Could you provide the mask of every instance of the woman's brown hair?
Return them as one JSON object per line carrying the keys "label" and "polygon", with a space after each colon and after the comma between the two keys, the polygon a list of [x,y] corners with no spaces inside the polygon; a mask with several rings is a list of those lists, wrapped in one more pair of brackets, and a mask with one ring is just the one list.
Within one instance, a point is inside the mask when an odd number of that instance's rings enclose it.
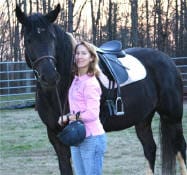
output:
{"label": "woman's brown hair", "polygon": [[[92,44],[85,41],[82,41],[78,43],[75,47],[75,52],[74,52],[76,55],[76,51],[79,46],[82,45],[86,47],[91,55],[91,56],[93,59],[93,61],[91,61],[88,69],[87,74],[93,76],[93,75],[97,76],[99,75],[99,71],[98,67],[99,67],[98,65],[99,59],[97,55],[95,47]],[[78,75],[78,68],[74,60],[73,71],[73,73],[76,75]]]}

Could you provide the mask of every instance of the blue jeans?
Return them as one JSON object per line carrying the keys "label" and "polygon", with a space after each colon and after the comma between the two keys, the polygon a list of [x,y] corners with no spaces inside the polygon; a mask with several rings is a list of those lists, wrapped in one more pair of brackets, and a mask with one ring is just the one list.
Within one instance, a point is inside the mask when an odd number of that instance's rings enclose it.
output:
{"label": "blue jeans", "polygon": [[80,144],[77,146],[71,146],[71,154],[73,163],[73,167],[76,175],[101,175],[102,173],[102,169],[104,154],[106,150],[106,134],[102,134],[104,135],[92,136],[86,137],[84,141]]}

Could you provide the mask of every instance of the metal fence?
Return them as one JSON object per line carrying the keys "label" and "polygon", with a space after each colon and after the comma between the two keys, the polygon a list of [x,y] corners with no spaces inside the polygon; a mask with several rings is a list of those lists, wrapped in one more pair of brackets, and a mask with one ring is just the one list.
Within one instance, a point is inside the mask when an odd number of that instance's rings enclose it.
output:
{"label": "metal fence", "polygon": [[[33,105],[35,100],[35,85],[36,81],[34,77],[33,71],[26,66],[28,65],[24,62],[1,62],[0,65],[0,109],[5,108],[13,108],[18,107],[18,108],[26,106]],[[187,57],[176,57],[178,58],[173,58],[179,70],[180,70],[183,81],[184,89],[184,98],[187,99]]]}
{"label": "metal fence", "polygon": [[184,99],[185,100],[187,100],[187,57],[177,57],[172,59],[174,60],[174,61],[177,66],[177,67],[180,71],[183,82]]}
{"label": "metal fence", "polygon": [[26,63],[24,62],[1,62],[0,65],[0,109],[4,108],[15,107],[19,107],[33,104],[35,100],[34,98],[35,86],[35,80],[34,75],[32,70],[28,68]]}

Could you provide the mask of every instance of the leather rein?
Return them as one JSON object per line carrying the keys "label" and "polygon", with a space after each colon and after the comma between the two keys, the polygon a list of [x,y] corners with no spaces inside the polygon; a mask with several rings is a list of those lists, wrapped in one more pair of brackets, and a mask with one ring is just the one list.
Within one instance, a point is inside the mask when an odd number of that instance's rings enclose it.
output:
{"label": "leather rein", "polygon": [[[46,59],[51,60],[55,63],[53,64],[56,64],[56,60],[54,56],[47,55],[43,55],[45,56],[42,56],[38,58],[34,61],[32,61],[29,57],[29,60],[31,64],[33,70],[37,80],[38,80],[40,76],[37,70],[36,69],[37,65],[43,60]],[[60,112],[60,116],[63,116],[65,112],[66,108],[67,101],[67,97],[65,97],[64,107],[62,110],[62,104],[60,98],[60,97],[57,86],[56,85],[55,89],[57,97],[57,101],[59,106]]]}
{"label": "leather rein", "polygon": [[[36,68],[41,61],[45,59],[52,60],[54,64],[56,64],[56,60],[54,56],[47,55],[43,55],[45,56],[42,56],[38,58],[34,61],[33,62],[30,58],[29,60],[32,66],[32,68],[36,77],[37,81],[38,80],[40,76],[37,70],[36,69]],[[59,106],[60,112],[60,116],[63,116],[65,114],[67,102],[68,102],[68,95],[65,96],[65,99],[63,109],[62,108],[62,104],[60,98],[59,91],[58,93],[58,88],[56,85],[55,89],[57,98],[57,101]],[[69,81],[68,86],[69,88],[70,83]]]}

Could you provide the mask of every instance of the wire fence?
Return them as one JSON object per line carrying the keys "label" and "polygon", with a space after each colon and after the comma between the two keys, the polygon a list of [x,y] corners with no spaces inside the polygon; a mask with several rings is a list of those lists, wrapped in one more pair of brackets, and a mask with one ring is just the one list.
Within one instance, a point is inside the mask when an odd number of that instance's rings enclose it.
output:
{"label": "wire fence", "polygon": [[172,59],[174,60],[174,61],[181,74],[181,75],[183,82],[183,90],[184,100],[187,100],[187,57],[177,57]]}
{"label": "wire fence", "polygon": [[[32,70],[27,66],[26,62],[1,62],[0,65],[0,109],[19,108],[29,106],[33,106],[35,103],[35,94],[36,86],[35,88],[36,81]],[[176,57],[178,58],[173,58],[179,70],[180,70],[183,81],[184,95],[184,99],[187,99],[187,57]]]}
{"label": "wire fence", "polygon": [[0,65],[0,109],[13,108],[17,108],[15,107],[21,108],[21,107],[33,105],[35,101],[35,81],[36,81],[32,70],[27,66],[26,62],[1,62]]}

